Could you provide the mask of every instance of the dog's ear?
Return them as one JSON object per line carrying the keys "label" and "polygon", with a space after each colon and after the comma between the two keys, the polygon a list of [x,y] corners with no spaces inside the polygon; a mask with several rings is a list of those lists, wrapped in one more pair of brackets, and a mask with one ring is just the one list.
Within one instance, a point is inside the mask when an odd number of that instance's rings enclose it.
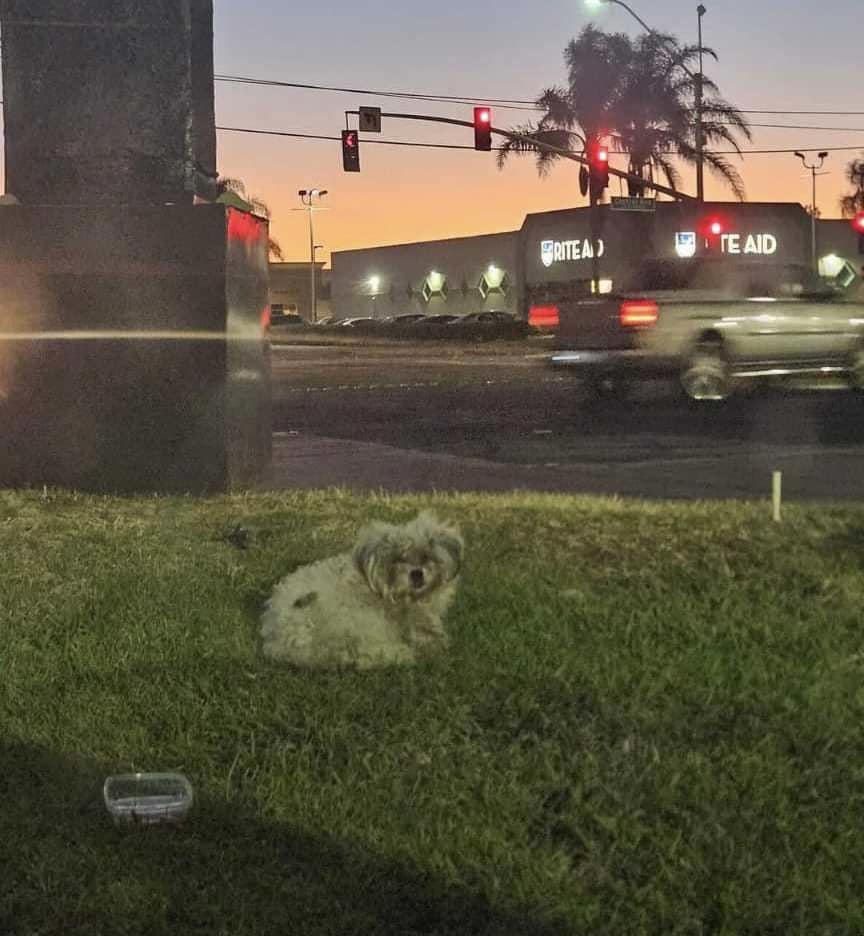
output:
{"label": "dog's ear", "polygon": [[376,522],[369,525],[362,530],[353,551],[353,562],[358,571],[367,582],[371,590],[378,594],[383,596],[383,582],[380,575],[380,564],[383,557],[383,548],[391,528],[388,524]]}
{"label": "dog's ear", "polygon": [[445,554],[450,579],[455,578],[461,571],[464,554],[464,541],[457,527],[448,524],[438,518],[434,511],[428,509],[420,512],[417,517],[410,526],[420,535],[427,537],[429,541],[437,550],[441,550]]}

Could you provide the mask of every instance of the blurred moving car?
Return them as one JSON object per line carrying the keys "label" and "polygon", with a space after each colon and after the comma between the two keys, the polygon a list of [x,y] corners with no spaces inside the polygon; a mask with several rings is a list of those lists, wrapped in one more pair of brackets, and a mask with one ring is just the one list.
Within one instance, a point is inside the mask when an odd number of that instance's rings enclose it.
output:
{"label": "blurred moving car", "polygon": [[551,365],[577,373],[597,395],[617,395],[631,382],[650,377],[676,378],[685,397],[695,401],[721,401],[729,398],[743,381],[803,375],[843,375],[853,387],[864,389],[864,304],[840,300],[836,291],[807,266],[712,257],[651,261],[642,265],[622,292],[598,298],[577,299],[560,307],[560,323]]}
{"label": "blurred moving car", "polygon": [[560,323],[559,310],[557,305],[547,304],[549,305],[536,305],[531,307],[529,311],[528,323],[531,328],[541,331],[553,331],[557,329]]}

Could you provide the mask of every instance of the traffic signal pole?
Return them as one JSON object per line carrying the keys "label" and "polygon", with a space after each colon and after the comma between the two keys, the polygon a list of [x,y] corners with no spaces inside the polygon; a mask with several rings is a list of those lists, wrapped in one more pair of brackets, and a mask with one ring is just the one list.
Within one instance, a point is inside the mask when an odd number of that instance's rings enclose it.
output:
{"label": "traffic signal pole", "polygon": [[[586,156],[536,140],[530,136],[496,128],[491,125],[491,109],[483,108],[484,112],[488,111],[488,127],[484,126],[482,134],[484,151],[490,134],[495,134],[509,140],[529,144],[532,149],[550,153],[587,166],[592,175],[597,171],[590,154]],[[598,192],[596,183],[592,180],[589,191],[589,226],[592,248],[592,291],[595,296],[600,296],[599,217],[599,200],[603,191]],[[475,143],[479,140],[477,119],[481,109],[475,109],[475,122],[429,115],[394,113],[381,113],[381,118],[411,120],[472,128],[475,132]],[[608,154],[604,168],[607,185],[609,175],[635,182],[646,188],[646,181],[641,176],[608,167]],[[680,200],[697,201],[697,198],[650,180],[647,187]],[[346,121],[349,114],[359,116],[361,111],[346,111]],[[485,115],[482,119],[484,125],[487,119]]]}
{"label": "traffic signal pole", "polygon": [[[534,149],[553,154],[590,167],[590,160],[581,154],[536,140],[529,135],[515,133],[490,126],[489,132],[515,142],[529,143]],[[608,172],[615,177],[636,182],[656,192],[668,195],[680,201],[697,201],[696,197],[653,181],[647,181],[638,175],[609,167]],[[469,128],[473,130],[475,126],[474,122],[436,116],[382,112],[382,118],[411,120],[438,123]],[[346,111],[346,115],[359,116],[359,111]]]}

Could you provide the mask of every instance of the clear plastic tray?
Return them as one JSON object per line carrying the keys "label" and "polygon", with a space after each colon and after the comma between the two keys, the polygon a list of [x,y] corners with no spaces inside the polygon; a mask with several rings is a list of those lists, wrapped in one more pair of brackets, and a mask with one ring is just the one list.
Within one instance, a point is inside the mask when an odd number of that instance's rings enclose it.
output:
{"label": "clear plastic tray", "polygon": [[112,776],[105,781],[103,792],[105,804],[116,825],[134,825],[177,824],[185,819],[192,805],[194,797],[192,785],[184,775],[173,773],[136,773]]}

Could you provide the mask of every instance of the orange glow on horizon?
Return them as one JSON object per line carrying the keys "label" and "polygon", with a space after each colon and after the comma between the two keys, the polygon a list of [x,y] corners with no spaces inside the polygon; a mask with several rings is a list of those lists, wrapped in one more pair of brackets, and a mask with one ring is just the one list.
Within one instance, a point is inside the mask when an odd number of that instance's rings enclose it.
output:
{"label": "orange glow on horizon", "polygon": [[[288,175],[283,171],[284,147],[273,147],[273,167],[257,166],[257,173],[245,173],[247,188],[270,206],[272,213],[271,234],[281,245],[287,261],[309,262],[308,215],[298,209],[297,189],[315,184],[331,191],[327,204],[315,212],[315,239],[324,246],[317,258],[328,261],[334,251],[490,234],[520,229],[527,214],[578,207],[587,204],[579,192],[577,170],[561,163],[545,177],[539,178],[533,158],[515,159],[499,172],[493,154],[404,150],[382,146],[365,145],[363,172],[352,176],[342,172],[339,143],[331,150],[306,144],[291,147],[302,160]],[[802,176],[799,162],[790,159],[753,157],[733,163],[743,174],[748,201],[810,203],[810,180]],[[839,171],[820,180],[817,198],[823,218],[840,217],[839,200],[847,188]],[[710,201],[735,201],[730,190],[706,173],[706,198]],[[682,187],[686,192],[694,190],[693,170],[684,168]],[[232,160],[221,157],[224,175],[239,174]],[[608,195],[626,194],[613,178]],[[611,165],[623,168],[622,157],[612,154]]]}

